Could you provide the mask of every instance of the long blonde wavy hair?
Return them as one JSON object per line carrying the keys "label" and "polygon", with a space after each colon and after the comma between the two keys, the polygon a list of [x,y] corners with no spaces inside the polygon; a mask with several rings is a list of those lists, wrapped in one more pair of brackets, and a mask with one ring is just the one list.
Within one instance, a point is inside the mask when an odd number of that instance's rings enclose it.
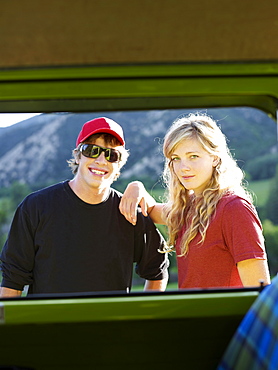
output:
{"label": "long blonde wavy hair", "polygon": [[[168,244],[170,247],[167,251],[175,250],[175,243],[181,230],[185,227],[185,230],[181,240],[181,257],[187,254],[190,242],[200,233],[201,238],[199,243],[201,244],[205,241],[206,232],[217,205],[220,199],[229,192],[235,193],[244,198],[253,201],[250,193],[243,187],[243,173],[232,156],[229,149],[224,135],[214,120],[205,114],[191,114],[186,117],[178,118],[172,125],[165,136],[163,148],[164,155],[166,159],[163,177],[167,186],[168,200],[164,208],[166,222],[168,227]],[[197,139],[203,149],[211,155],[217,156],[219,160],[217,166],[213,170],[211,180],[203,192],[201,197],[195,198],[194,193],[186,189],[180,182],[174,171],[171,157],[178,145],[184,140]]]}

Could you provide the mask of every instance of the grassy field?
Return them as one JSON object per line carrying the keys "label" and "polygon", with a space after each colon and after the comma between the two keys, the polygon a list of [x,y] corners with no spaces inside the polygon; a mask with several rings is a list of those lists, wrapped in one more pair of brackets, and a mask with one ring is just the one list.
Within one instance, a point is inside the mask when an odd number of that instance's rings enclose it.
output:
{"label": "grassy field", "polygon": [[255,193],[256,196],[255,205],[261,207],[265,205],[268,198],[269,193],[272,179],[265,179],[267,180],[254,181],[249,183],[248,188]]}
{"label": "grassy field", "polygon": [[[261,207],[265,205],[268,198],[268,196],[270,189],[272,179],[265,179],[267,180],[254,181],[250,181],[248,184],[248,189],[252,191],[255,195],[255,205]],[[158,187],[155,188],[150,190],[149,188],[149,192],[157,201],[162,202],[164,197],[165,189]]]}

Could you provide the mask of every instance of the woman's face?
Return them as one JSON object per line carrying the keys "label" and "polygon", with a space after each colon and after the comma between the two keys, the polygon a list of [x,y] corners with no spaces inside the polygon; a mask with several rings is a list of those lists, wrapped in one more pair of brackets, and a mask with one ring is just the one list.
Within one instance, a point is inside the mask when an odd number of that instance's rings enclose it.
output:
{"label": "woman's face", "polygon": [[204,191],[208,184],[212,176],[213,168],[217,165],[218,161],[218,157],[210,154],[204,150],[200,143],[195,139],[187,139],[181,142],[175,149],[171,157],[172,162],[174,171],[182,185],[188,190],[193,190],[196,196],[200,195]]}

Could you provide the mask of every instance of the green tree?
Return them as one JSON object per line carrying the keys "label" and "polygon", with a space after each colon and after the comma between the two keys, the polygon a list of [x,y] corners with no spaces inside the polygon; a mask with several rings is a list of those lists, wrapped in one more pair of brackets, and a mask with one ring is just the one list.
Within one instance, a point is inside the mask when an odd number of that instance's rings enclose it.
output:
{"label": "green tree", "polygon": [[11,208],[10,199],[9,199],[5,197],[0,199],[0,252],[6,240],[9,227],[11,219]]}
{"label": "green tree", "polygon": [[266,201],[265,212],[266,218],[270,220],[276,225],[278,225],[278,165],[276,168],[276,174],[272,181],[270,188],[270,190],[267,202]]}
{"label": "green tree", "polygon": [[10,195],[11,203],[11,207],[15,210],[17,207],[27,194],[29,194],[31,191],[29,186],[23,183],[17,182],[15,182],[11,185],[10,190]]}
{"label": "green tree", "polygon": [[28,193],[30,193],[30,187],[25,184],[14,182],[11,186],[7,191],[8,192],[4,192],[0,198],[0,251],[6,240],[11,221],[14,214],[15,210],[19,204]]}
{"label": "green tree", "polygon": [[254,181],[257,180],[269,179],[275,176],[276,167],[278,160],[278,154],[276,153],[274,154],[267,154],[263,156],[259,156],[254,158],[254,159],[249,160],[244,167],[244,171],[248,174],[250,180]]}
{"label": "green tree", "polygon": [[277,274],[278,270],[278,226],[273,224],[270,220],[267,220],[263,221],[263,227],[265,240],[266,248],[268,256],[268,261],[271,275],[273,276]]}

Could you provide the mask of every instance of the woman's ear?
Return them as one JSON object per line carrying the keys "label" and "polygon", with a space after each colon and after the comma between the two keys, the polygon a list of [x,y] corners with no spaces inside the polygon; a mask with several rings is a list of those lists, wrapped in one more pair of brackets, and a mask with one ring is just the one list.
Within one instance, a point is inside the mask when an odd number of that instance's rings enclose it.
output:
{"label": "woman's ear", "polygon": [[216,167],[220,162],[220,158],[218,156],[214,156],[213,165],[213,167]]}

